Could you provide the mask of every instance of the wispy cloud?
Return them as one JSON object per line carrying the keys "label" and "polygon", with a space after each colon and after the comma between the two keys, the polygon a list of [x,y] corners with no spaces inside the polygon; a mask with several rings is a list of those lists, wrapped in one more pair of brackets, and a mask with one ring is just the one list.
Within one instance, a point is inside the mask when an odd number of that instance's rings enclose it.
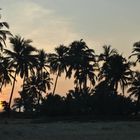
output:
{"label": "wispy cloud", "polygon": [[79,36],[74,29],[74,24],[70,18],[66,17],[59,16],[57,15],[55,10],[53,9],[49,9],[42,7],[42,6],[30,1],[31,2],[22,1],[24,2],[17,2],[16,0],[16,3],[12,3],[8,6],[6,8],[4,11],[6,16],[7,16],[7,21],[9,22],[11,27],[11,31],[15,34],[20,34],[27,38],[29,38],[33,39],[34,43],[37,47],[47,49],[45,50],[51,51],[54,49],[53,48],[62,43],[67,43],[75,39],[79,38]]}

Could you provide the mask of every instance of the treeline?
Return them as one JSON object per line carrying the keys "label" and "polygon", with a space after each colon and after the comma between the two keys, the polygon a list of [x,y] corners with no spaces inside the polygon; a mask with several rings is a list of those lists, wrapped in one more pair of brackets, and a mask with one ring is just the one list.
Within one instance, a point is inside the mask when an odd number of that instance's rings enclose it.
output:
{"label": "treeline", "polygon": [[[49,53],[38,49],[31,45],[32,40],[23,38],[19,36],[11,34],[9,30],[9,25],[5,22],[0,22],[0,45],[1,49],[0,54],[0,87],[1,93],[4,87],[11,84],[11,91],[10,95],[9,102],[4,101],[2,102],[5,112],[12,112],[10,111],[22,112],[32,114],[53,116],[62,115],[133,115],[133,114],[137,115],[140,110],[140,72],[134,70],[137,65],[140,61],[140,42],[135,42],[132,50],[132,54],[127,58],[123,57],[116,49],[112,49],[111,46],[103,46],[103,50],[100,54],[96,54],[94,50],[87,46],[87,44],[82,39],[78,41],[74,41],[67,46],[61,45],[56,48],[54,53]],[[67,79],[74,79],[74,83],[75,87],[69,90],[65,97],[59,96],[56,92],[57,83],[59,78],[63,73]],[[20,97],[14,99],[14,103],[12,106],[11,104],[13,97],[15,87],[17,83],[17,77],[21,78],[23,82],[21,89],[19,92]],[[10,42],[10,48],[8,49],[5,42],[7,38]],[[51,79],[51,73],[57,77],[55,79]],[[134,62],[130,58],[134,56]],[[64,85],[65,87],[65,80]]]}

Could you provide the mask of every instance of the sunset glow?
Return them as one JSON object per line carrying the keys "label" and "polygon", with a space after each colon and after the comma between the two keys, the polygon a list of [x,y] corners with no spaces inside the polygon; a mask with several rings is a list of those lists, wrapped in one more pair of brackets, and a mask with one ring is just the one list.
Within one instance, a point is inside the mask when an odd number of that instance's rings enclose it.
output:
{"label": "sunset glow", "polygon": [[3,110],[2,101],[0,101],[0,111],[2,111]]}

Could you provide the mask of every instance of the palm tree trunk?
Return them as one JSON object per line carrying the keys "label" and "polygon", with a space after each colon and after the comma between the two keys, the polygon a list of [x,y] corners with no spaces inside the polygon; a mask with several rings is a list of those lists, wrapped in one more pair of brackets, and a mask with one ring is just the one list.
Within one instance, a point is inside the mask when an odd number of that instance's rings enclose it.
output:
{"label": "palm tree trunk", "polygon": [[15,85],[16,79],[16,75],[17,75],[15,71],[14,79],[11,92],[9,101],[9,112],[11,108],[10,107],[11,107],[11,103],[13,95]]}
{"label": "palm tree trunk", "polygon": [[84,89],[88,88],[87,87],[87,77],[84,81]]}
{"label": "palm tree trunk", "polygon": [[4,79],[3,78],[0,88],[0,92],[2,92],[2,88],[4,83]]}
{"label": "palm tree trunk", "polygon": [[59,69],[58,71],[55,82],[54,87],[52,94],[54,95],[56,88],[57,83],[59,75]]}

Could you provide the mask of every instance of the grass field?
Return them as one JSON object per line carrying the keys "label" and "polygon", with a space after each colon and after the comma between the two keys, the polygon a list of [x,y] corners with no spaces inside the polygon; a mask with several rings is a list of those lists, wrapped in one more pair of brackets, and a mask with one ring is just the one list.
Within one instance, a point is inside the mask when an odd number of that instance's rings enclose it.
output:
{"label": "grass field", "polygon": [[21,120],[19,121],[15,120],[13,121],[4,121],[0,123],[0,140],[140,140],[140,122],[86,122],[88,123],[82,122],[84,123],[75,122],[63,123],[65,122],[47,123],[30,123],[30,121],[26,120]]}

